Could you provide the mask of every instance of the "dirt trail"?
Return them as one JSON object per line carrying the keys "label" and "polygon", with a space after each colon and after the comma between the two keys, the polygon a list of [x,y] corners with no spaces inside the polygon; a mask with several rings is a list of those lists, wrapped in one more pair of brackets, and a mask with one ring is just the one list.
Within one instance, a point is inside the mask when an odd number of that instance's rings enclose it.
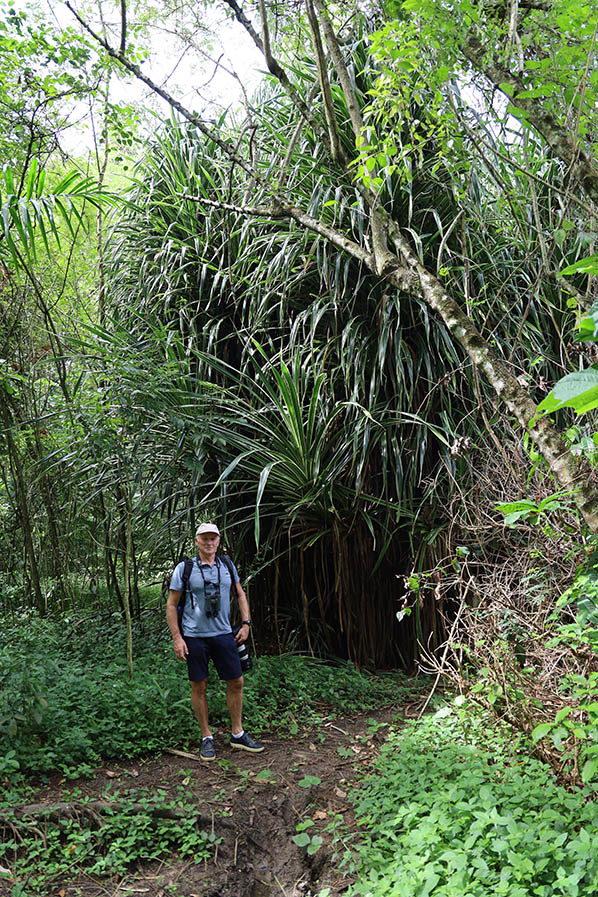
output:
{"label": "dirt trail", "polygon": [[[191,753],[174,752],[142,763],[102,767],[93,778],[77,781],[78,791],[90,799],[101,799],[108,783],[125,789],[154,789],[175,794],[183,784],[207,827],[220,839],[212,860],[202,863],[170,857],[167,861],[148,863],[123,876],[102,879],[77,874],[76,878],[55,880],[51,893],[57,897],[242,897],[310,897],[329,887],[331,897],[341,895],[350,884],[333,859],[327,825],[339,813],[350,828],[354,823],[347,795],[352,781],[375,759],[387,724],[413,714],[413,706],[368,712],[351,719],[327,720],[320,729],[301,732],[292,739],[277,739],[274,733],[261,739],[267,750],[255,755],[231,749],[223,736],[216,735],[217,760],[207,763]],[[307,819],[314,820],[308,834],[322,837],[323,845],[312,855],[292,841],[299,823]],[[35,798],[48,804],[64,801],[64,785],[57,783],[43,789]],[[310,784],[306,776],[318,777],[319,782]]]}

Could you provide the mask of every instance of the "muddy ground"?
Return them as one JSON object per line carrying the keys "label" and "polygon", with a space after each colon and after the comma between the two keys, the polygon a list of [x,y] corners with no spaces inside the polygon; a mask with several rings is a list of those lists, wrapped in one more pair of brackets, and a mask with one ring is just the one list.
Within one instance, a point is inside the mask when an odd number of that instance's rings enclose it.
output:
{"label": "muddy ground", "polygon": [[[267,749],[259,755],[231,749],[223,734],[216,735],[217,760],[207,763],[192,752],[173,752],[135,764],[112,765],[101,768],[93,778],[77,780],[76,787],[91,800],[101,800],[108,784],[123,788],[155,789],[176,794],[184,783],[201,819],[201,825],[220,839],[211,860],[200,863],[175,857],[138,866],[124,876],[94,878],[80,873],[56,878],[47,894],[53,897],[245,897],[310,897],[329,887],[329,897],[340,897],[351,883],[339,866],[338,846],[333,848],[327,825],[339,814],[350,831],[356,828],[347,792],[376,757],[387,725],[417,714],[419,703],[369,712],[350,719],[327,720],[318,730],[300,731],[293,739],[277,737],[272,731],[261,739]],[[292,841],[299,823],[307,819],[314,820],[308,834],[323,837],[323,845],[312,855]],[[36,802],[52,804],[66,801],[73,786],[57,780],[36,793]],[[9,897],[13,893],[11,884],[0,884],[0,897]],[[305,776],[317,776],[321,782],[305,786]]]}

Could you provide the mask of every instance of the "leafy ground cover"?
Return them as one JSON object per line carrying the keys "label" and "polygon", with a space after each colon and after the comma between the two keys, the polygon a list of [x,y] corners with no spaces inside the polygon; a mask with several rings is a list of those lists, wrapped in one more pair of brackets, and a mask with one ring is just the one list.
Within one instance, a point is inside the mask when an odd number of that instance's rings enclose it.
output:
{"label": "leafy ground cover", "polygon": [[217,734],[217,761],[202,765],[197,754],[198,733],[191,714],[184,666],[175,660],[157,620],[136,629],[135,680],[127,679],[121,623],[111,616],[99,628],[80,616],[75,620],[33,622],[25,618],[4,626],[0,639],[2,787],[0,803],[0,897],[36,897],[64,892],[64,897],[142,890],[151,897],[196,893],[206,897],[266,897],[301,884],[301,894],[313,897],[548,897],[594,897],[598,875],[598,807],[592,786],[568,791],[558,784],[550,767],[531,757],[531,744],[466,702],[445,706],[415,722],[423,685],[389,676],[373,677],[347,664],[331,665],[297,656],[261,657],[247,678],[247,720],[267,744],[264,755],[237,757],[227,744],[228,721],[222,688],[216,682],[210,697]]}
{"label": "leafy ground cover", "polygon": [[[51,621],[28,616],[3,625],[0,637],[0,775],[31,774],[43,775],[58,770],[71,777],[90,771],[104,760],[145,757],[173,746],[185,748],[197,744],[198,730],[192,716],[185,665],[175,659],[160,611],[135,629],[135,678],[128,678],[124,653],[125,635],[120,619],[112,614],[101,621],[85,615]],[[359,672],[351,663],[326,664],[303,656],[259,656],[246,678],[245,713],[248,728],[259,734],[274,724],[279,732],[296,733],[300,724],[315,724],[326,713],[346,714],[366,710],[397,699],[412,688],[405,678],[372,676]],[[223,686],[211,675],[208,696],[213,723],[225,727],[228,717]]]}
{"label": "leafy ground cover", "polygon": [[312,897],[529,897],[593,897],[598,876],[598,809],[589,788],[572,792],[557,785],[550,767],[530,757],[529,744],[468,705],[447,705],[415,722],[425,697],[405,699],[405,688],[397,689],[393,706],[342,718],[314,708],[309,721],[298,718],[264,733],[265,753],[253,756],[230,750],[225,724],[216,736],[217,761],[203,764],[195,751],[180,751],[104,764],[75,782],[58,774],[5,788],[0,808],[3,835],[0,853],[0,897],[99,897],[108,893],[143,893],[151,897],[197,894],[206,897],[273,897],[282,893]]}
{"label": "leafy ground cover", "polygon": [[0,894],[3,880],[12,885],[8,893],[13,897],[44,893],[53,881],[83,869],[91,876],[124,875],[133,864],[161,859],[175,853],[182,858],[192,857],[195,863],[211,858],[217,839],[215,833],[197,826],[197,811],[185,789],[181,785],[176,793],[167,794],[163,789],[135,789],[121,795],[118,790],[105,790],[102,801],[91,803],[80,790],[69,793],[69,802],[46,810],[43,805],[15,806],[0,801],[0,825],[4,835],[0,849],[0,862],[9,864],[9,869],[0,867],[11,880],[3,879],[0,872]]}
{"label": "leafy ground cover", "polygon": [[550,767],[530,757],[525,741],[514,740],[512,730],[504,728],[470,707],[447,707],[390,735],[373,770],[355,796],[355,812],[362,832],[345,855],[345,868],[357,881],[350,890],[352,897],[485,897],[496,895],[507,897],[595,897],[598,878],[598,808],[589,789],[570,792],[557,784]]}

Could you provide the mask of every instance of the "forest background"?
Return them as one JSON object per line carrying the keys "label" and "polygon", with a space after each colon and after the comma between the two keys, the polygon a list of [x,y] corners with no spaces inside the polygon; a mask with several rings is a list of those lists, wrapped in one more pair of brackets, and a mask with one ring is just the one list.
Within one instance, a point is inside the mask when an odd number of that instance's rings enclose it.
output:
{"label": "forest background", "polygon": [[[64,627],[124,624],[122,653],[134,678],[136,634],[161,615],[161,590],[199,520],[217,519],[248,587],[259,650],[346,659],[368,669],[422,667],[450,681],[536,741],[536,749],[568,782],[591,783],[598,772],[595,557],[598,442],[594,410],[598,404],[596,203],[598,198],[596,11],[591,3],[533,0],[493,4],[428,0],[335,6],[322,1],[276,4],[71,5],[61,10],[0,4],[2,185],[0,409],[4,436],[0,458],[0,601],[5,618],[26,631],[42,618]],[[47,736],[47,681],[20,668],[7,644],[3,725],[7,745]],[[218,51],[214,18],[242,31],[262,60],[263,74],[251,88],[244,73],[230,76],[241,101],[231,104],[218,74],[217,102],[206,98],[215,72],[234,65]],[[164,76],[160,50],[166,34],[186,59],[197,58],[178,86]],[[90,153],[68,137],[84,108]],[[120,100],[139,84],[167,105]]]}

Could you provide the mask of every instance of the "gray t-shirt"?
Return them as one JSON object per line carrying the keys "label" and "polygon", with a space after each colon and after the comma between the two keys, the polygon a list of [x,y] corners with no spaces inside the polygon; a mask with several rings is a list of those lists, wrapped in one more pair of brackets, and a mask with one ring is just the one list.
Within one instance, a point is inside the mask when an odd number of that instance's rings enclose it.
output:
{"label": "gray t-shirt", "polygon": [[[183,636],[200,637],[210,637],[231,632],[230,617],[230,603],[231,577],[226,564],[217,556],[213,565],[200,562],[201,570],[197,558],[193,558],[193,565],[189,579],[190,594],[187,594],[182,619]],[[206,612],[206,601],[205,584],[207,587],[209,596],[213,595],[220,584],[220,607],[217,616],[207,617]],[[184,562],[180,562],[175,569],[170,584],[171,590],[180,591],[183,587],[182,579],[184,568]],[[233,564],[235,582],[240,582],[237,570]]]}

